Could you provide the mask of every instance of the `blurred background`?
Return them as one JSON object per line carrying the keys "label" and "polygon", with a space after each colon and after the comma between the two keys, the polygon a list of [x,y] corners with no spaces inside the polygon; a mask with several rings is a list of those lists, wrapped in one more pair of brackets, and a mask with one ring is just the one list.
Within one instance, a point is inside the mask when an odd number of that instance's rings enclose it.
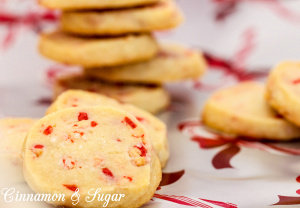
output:
{"label": "blurred background", "polygon": [[[186,17],[185,23],[176,30],[155,33],[162,40],[170,40],[186,44],[202,51],[207,59],[209,70],[203,80],[193,84],[200,89],[213,81],[215,85],[228,80],[243,80],[263,78],[269,69],[278,62],[284,60],[300,60],[300,0],[176,0]],[[59,11],[52,11],[39,7],[35,0],[0,0],[0,114],[17,115],[28,115],[33,108],[29,106],[22,110],[18,110],[22,103],[31,103],[36,102],[42,105],[48,103],[51,96],[51,84],[57,74],[77,70],[76,67],[65,66],[46,59],[40,55],[37,50],[38,35],[41,30],[51,28],[56,26],[59,15]],[[41,105],[40,111],[35,108],[36,115],[41,115],[44,109]],[[219,76],[211,75],[215,73]]]}

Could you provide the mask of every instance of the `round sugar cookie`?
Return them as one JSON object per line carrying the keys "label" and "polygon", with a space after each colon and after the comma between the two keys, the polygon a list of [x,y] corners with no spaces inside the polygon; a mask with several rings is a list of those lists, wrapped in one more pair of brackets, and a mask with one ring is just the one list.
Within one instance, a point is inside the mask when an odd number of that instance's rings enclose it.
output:
{"label": "round sugar cookie", "polygon": [[69,35],[59,31],[48,33],[42,34],[39,43],[39,50],[42,55],[53,60],[67,64],[80,65],[86,67],[93,67],[114,66],[148,60],[155,56],[158,50],[157,44],[154,38],[148,34],[130,35],[111,38],[87,38]]}
{"label": "round sugar cookie", "polygon": [[54,97],[56,97],[63,92],[70,89],[78,89],[97,93],[102,94],[115,99],[122,103],[128,103],[138,107],[151,113],[157,113],[168,107],[170,103],[170,96],[168,92],[164,88],[160,86],[150,85],[141,85],[119,84],[115,84],[93,79],[88,77],[79,75],[80,76],[71,76],[58,79],[55,84],[54,91]]}
{"label": "round sugar cookie", "polygon": [[[162,176],[160,163],[150,143],[148,133],[139,121],[133,116],[123,111],[109,107],[86,107],[70,108],[47,115],[36,123],[29,132],[24,143],[23,150],[23,164],[24,176],[29,186],[37,193],[52,194],[65,194],[65,201],[48,201],[52,204],[70,207],[91,208],[104,207],[106,201],[96,200],[92,200],[91,193],[95,193],[96,189],[101,189],[99,194],[104,194],[104,197],[109,194],[120,200],[110,201],[107,207],[139,207],[151,199],[159,184]],[[77,205],[72,205],[71,197],[77,190],[80,195],[80,200]]]}
{"label": "round sugar cookie", "polygon": [[300,128],[297,127],[285,120],[273,111],[264,98],[265,88],[262,84],[254,82],[244,82],[232,87],[219,90],[210,97],[206,103],[203,112],[203,122],[209,127],[227,133],[246,137],[255,140],[267,139],[272,140],[288,140],[295,139],[300,137]]}
{"label": "round sugar cookie", "polygon": [[0,119],[0,156],[4,156],[10,158],[13,163],[20,164],[22,163],[21,153],[23,142],[28,132],[32,126],[37,120],[28,118],[2,118],[4,119]]}
{"label": "round sugar cookie", "polygon": [[52,9],[73,10],[95,9],[108,9],[123,8],[130,7],[147,5],[159,2],[161,0],[99,0],[48,0],[39,0],[39,3],[44,6]]}
{"label": "round sugar cookie", "polygon": [[183,21],[183,17],[181,13],[174,2],[170,0],[166,0],[156,4],[143,7],[138,7],[126,9],[103,11],[88,11],[84,12],[80,11],[67,11],[62,13],[61,22],[61,26],[62,30],[68,33],[83,35],[118,35],[130,33],[139,33],[150,32],[156,30],[161,30],[170,29],[176,27]]}
{"label": "round sugar cookie", "polygon": [[161,47],[159,52],[155,58],[151,60],[134,64],[113,67],[97,68],[86,68],[84,73],[89,76],[111,81],[118,82],[148,83],[153,83],[162,84],[168,82],[177,81],[187,79],[195,79],[200,77],[204,72],[206,67],[206,63],[204,57],[197,51],[181,46],[173,44],[165,44],[161,46]]}
{"label": "round sugar cookie", "polygon": [[47,113],[48,114],[68,108],[76,107],[97,106],[108,106],[115,107],[130,113],[137,118],[137,119],[148,131],[151,142],[155,151],[160,159],[161,165],[163,167],[165,166],[168,160],[169,156],[169,147],[167,137],[167,129],[165,124],[157,118],[151,114],[134,106],[127,104],[122,104],[111,98],[98,94],[80,90],[69,90],[58,96],[58,97],[52,105],[48,108]]}
{"label": "round sugar cookie", "polygon": [[266,98],[269,104],[280,114],[286,119],[298,126],[300,126],[300,66],[300,62],[282,62],[273,69],[268,77],[266,94]]}

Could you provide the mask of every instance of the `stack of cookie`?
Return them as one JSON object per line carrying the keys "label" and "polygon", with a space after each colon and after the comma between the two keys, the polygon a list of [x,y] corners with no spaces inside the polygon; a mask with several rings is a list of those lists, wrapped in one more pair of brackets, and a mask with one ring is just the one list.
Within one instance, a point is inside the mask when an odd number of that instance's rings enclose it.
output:
{"label": "stack of cookie", "polygon": [[55,32],[42,34],[40,42],[40,51],[45,57],[67,64],[81,65],[84,69],[83,75],[63,78],[57,81],[55,88],[55,97],[67,89],[82,89],[107,95],[120,101],[133,104],[152,113],[156,113],[170,104],[169,94],[163,89],[162,84],[166,82],[197,78],[204,72],[205,66],[204,58],[197,52],[179,45],[165,44],[159,44],[151,34],[152,31],[170,29],[179,25],[182,21],[183,17],[173,0],[103,0],[99,1],[91,0],[41,0],[40,3],[46,7],[63,10],[61,20],[61,29]]}
{"label": "stack of cookie", "polygon": [[239,137],[254,140],[274,140],[285,141],[300,138],[300,88],[300,62],[283,62],[273,69],[268,78],[266,86],[260,83],[254,82],[244,82],[232,87],[224,89],[218,91],[209,98],[205,105],[202,117],[204,122],[207,126],[225,133],[233,134]]}

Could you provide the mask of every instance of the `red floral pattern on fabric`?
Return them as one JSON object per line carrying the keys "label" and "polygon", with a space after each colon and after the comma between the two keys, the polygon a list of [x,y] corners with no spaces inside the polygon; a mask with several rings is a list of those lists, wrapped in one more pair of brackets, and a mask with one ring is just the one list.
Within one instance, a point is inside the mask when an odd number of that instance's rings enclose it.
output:
{"label": "red floral pattern on fabric", "polygon": [[0,26],[5,26],[6,28],[6,33],[4,37],[0,42],[0,49],[6,49],[13,44],[20,29],[25,27],[37,32],[41,31],[41,30],[46,23],[56,23],[59,17],[59,13],[48,10],[42,12],[38,11],[29,11],[26,13],[22,15],[15,13],[5,11],[4,9],[0,7]]}
{"label": "red floral pattern on fabric", "polygon": [[[257,149],[264,151],[269,151],[267,152],[275,151],[281,153],[292,155],[300,155],[300,150],[291,148],[282,147],[275,144],[280,142],[255,141],[251,141],[251,138],[241,137],[233,137],[221,135],[211,131],[204,126],[201,121],[187,121],[179,124],[178,129],[182,132],[187,132],[190,137],[192,141],[197,142],[201,149],[207,149],[221,147],[225,146],[221,151],[216,154],[212,159],[212,164],[214,168],[218,169],[229,168],[234,168],[230,163],[231,159],[238,154],[241,149],[241,147],[245,147]],[[203,131],[195,131],[200,128]],[[204,132],[209,134],[212,136],[207,136]],[[198,132],[203,132],[203,136],[201,133]]]}
{"label": "red floral pattern on fabric", "polygon": [[284,19],[292,23],[299,23],[300,21],[300,14],[297,13],[284,6],[282,2],[279,0],[210,0],[216,5],[215,14],[215,20],[218,22],[222,22],[239,11],[238,6],[239,8],[239,4],[241,4],[245,2],[258,3],[265,6],[276,15],[282,19]]}

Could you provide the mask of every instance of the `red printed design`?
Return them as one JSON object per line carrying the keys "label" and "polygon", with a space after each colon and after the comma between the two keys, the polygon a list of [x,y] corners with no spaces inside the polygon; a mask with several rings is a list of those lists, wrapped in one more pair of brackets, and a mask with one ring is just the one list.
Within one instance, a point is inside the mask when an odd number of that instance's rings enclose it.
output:
{"label": "red printed design", "polygon": [[300,14],[294,12],[284,6],[282,1],[276,0],[250,0],[252,1],[246,0],[213,0],[217,5],[215,15],[215,20],[218,21],[223,21],[225,20],[230,16],[238,12],[238,5],[244,2],[259,3],[261,4],[259,5],[265,5],[272,11],[281,18],[286,20],[292,23],[299,23],[300,21]]}
{"label": "red printed design", "polygon": [[42,31],[41,30],[45,23],[56,23],[59,15],[57,15],[59,14],[49,10],[44,12],[36,11],[30,11],[21,16],[18,12],[14,14],[6,11],[2,8],[2,4],[0,7],[0,26],[5,26],[7,31],[4,37],[0,42],[0,48],[3,49],[7,49],[15,40],[18,32],[20,31],[21,27],[29,28],[36,32]]}
{"label": "red printed design", "polygon": [[217,6],[215,14],[215,20],[218,21],[222,21],[224,20],[231,15],[237,11],[237,7],[239,2],[240,4],[241,0],[213,0],[213,2],[217,3]]}
{"label": "red printed design", "polygon": [[284,196],[278,195],[279,199],[280,200],[276,203],[271,205],[296,205],[300,204],[300,197]]}
{"label": "red printed design", "polygon": [[[154,198],[156,198],[172,202],[177,204],[195,207],[208,208],[213,208],[209,203],[214,204],[215,206],[217,202],[218,204],[218,206],[226,208],[237,208],[237,205],[230,203],[219,202],[215,201],[199,199],[196,199],[183,196],[168,195],[162,194],[164,195],[158,194],[154,194]],[[207,201],[208,203],[206,203]]]}
{"label": "red printed design", "polygon": [[[241,137],[223,136],[209,131],[203,126],[201,121],[190,121],[188,122],[184,122],[178,125],[178,130],[186,132],[191,136],[191,140],[198,143],[199,147],[202,149],[208,149],[213,148],[220,147],[224,146],[224,148],[213,157],[212,162],[213,167],[217,169],[230,168],[234,168],[230,163],[231,159],[241,151],[241,147],[246,147],[258,149],[264,151],[273,152],[274,150],[277,152],[292,155],[300,155],[300,150],[296,149],[282,147],[275,145],[276,142],[271,143],[262,141],[251,141],[251,138]],[[210,132],[211,136],[203,136],[200,132],[205,132],[205,135]],[[196,129],[201,130],[196,132]]]}
{"label": "red printed design", "polygon": [[[226,60],[208,53],[205,53],[204,55],[207,62],[210,68],[214,70],[220,70],[222,71],[227,75],[233,76],[235,78],[239,81],[243,81],[255,79],[262,78],[266,77],[269,71],[268,69],[256,69],[250,72],[244,68],[240,67],[245,64],[243,63],[244,64],[239,63],[238,66],[235,61],[230,60]],[[249,49],[248,47],[254,47],[249,45],[248,38],[245,38],[245,43],[243,44],[247,44],[242,46],[240,50],[236,55],[236,57],[243,57],[243,62],[247,61],[246,60],[246,56],[249,56],[249,52],[253,49]],[[252,36],[248,34],[249,38],[253,39],[255,37],[250,37]],[[249,29],[250,33],[254,33],[250,30]],[[233,58],[235,60],[239,58]]]}
{"label": "red printed design", "polygon": [[185,171],[183,170],[181,170],[181,171],[169,173],[162,173],[162,179],[159,186],[165,186],[170,185],[176,182],[184,175]]}
{"label": "red printed design", "polygon": [[51,105],[52,101],[52,98],[46,97],[42,97],[40,98],[37,100],[36,100],[35,104],[39,106],[47,106]]}
{"label": "red printed design", "polygon": [[[204,56],[207,62],[210,69],[210,70],[214,70],[223,71],[225,76],[225,77],[230,76],[234,78],[239,81],[244,81],[257,79],[261,78],[265,78],[268,74],[269,73],[269,69],[257,69],[249,71],[244,68],[240,68],[237,64],[230,60],[226,60],[222,58],[213,55],[209,53],[204,53]],[[204,89],[210,90],[220,87],[218,86],[208,86],[204,85],[201,81],[198,80],[194,82],[194,88],[197,89],[203,90]]]}
{"label": "red printed design", "polygon": [[272,11],[281,18],[288,21],[292,23],[299,23],[300,21],[300,14],[295,12],[284,6],[282,1],[276,0],[258,0],[256,1],[260,1],[266,4],[271,11]]}
{"label": "red printed design", "polygon": [[[279,199],[280,200],[276,203],[272,205],[296,205],[300,204],[300,197],[290,196],[284,196],[278,195]],[[296,178],[296,182],[300,183],[300,175]],[[295,191],[298,195],[300,195],[300,189],[299,189]]]}
{"label": "red printed design", "polygon": [[230,203],[226,202],[222,202],[210,200],[199,198],[202,200],[218,206],[225,208],[237,208],[237,205]]}
{"label": "red printed design", "polygon": [[[60,64],[56,64],[54,65],[53,65],[48,68],[47,69],[45,75],[45,82],[44,82],[49,88],[53,88],[53,87],[58,79],[62,77],[81,74],[81,72],[79,68],[70,65]],[[51,98],[44,98],[45,102],[43,103],[40,102],[36,104],[42,104],[47,105],[51,104],[52,100]],[[74,102],[76,102],[75,99]],[[73,107],[75,107],[74,105]]]}
{"label": "red printed design", "polygon": [[[229,59],[226,59],[213,55],[208,52],[204,52],[203,54],[205,58],[210,70],[215,70],[224,72],[224,78],[231,77],[239,81],[253,80],[255,79],[264,78],[269,74],[269,69],[265,68],[260,68],[250,69],[246,68],[246,62],[254,51],[256,47],[256,43],[257,35],[256,28],[252,27],[248,27],[242,32],[241,37],[241,43],[239,48],[233,57]],[[223,84],[225,84],[226,79],[222,79],[217,86],[209,86],[205,84],[198,80],[194,81],[194,88],[201,90],[211,90],[219,87]],[[231,1],[235,3],[235,0]]]}

